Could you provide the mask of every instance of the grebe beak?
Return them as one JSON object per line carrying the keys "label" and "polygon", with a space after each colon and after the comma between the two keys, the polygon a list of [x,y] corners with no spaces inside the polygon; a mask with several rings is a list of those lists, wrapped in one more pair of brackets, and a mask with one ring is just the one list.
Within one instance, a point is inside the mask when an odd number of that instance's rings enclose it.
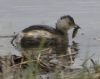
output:
{"label": "grebe beak", "polygon": [[75,23],[75,27],[73,28],[80,29],[80,26],[76,24]]}
{"label": "grebe beak", "polygon": [[80,26],[76,24],[75,25],[73,32],[72,37],[73,38],[77,35],[78,31],[80,28]]}

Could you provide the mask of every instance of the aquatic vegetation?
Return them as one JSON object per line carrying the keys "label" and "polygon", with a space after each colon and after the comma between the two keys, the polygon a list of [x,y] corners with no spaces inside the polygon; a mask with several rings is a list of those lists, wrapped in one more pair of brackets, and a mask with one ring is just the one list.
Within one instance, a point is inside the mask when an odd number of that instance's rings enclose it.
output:
{"label": "aquatic vegetation", "polygon": [[[68,68],[64,70],[64,67],[62,67],[62,68],[57,65],[56,67],[51,66],[53,67],[51,69],[48,64],[49,63],[44,63],[44,61],[41,61],[41,57],[44,51],[46,51],[49,49],[44,50],[43,51],[41,47],[37,50],[39,50],[37,55],[36,59],[32,59],[34,58],[31,56],[33,54],[29,54],[25,55],[27,56],[26,58],[22,58],[14,56],[11,57],[13,58],[12,63],[10,57],[11,56],[7,56],[1,60],[4,64],[5,63],[3,66],[4,68],[2,69],[4,69],[2,73],[2,76],[0,76],[0,79],[8,79],[9,76],[9,79],[100,79],[100,65],[96,63],[93,59],[90,58],[89,61],[90,59],[93,65],[92,68],[89,68],[85,65],[88,60],[86,58],[86,60],[83,64],[83,68],[79,69],[72,69]],[[24,60],[19,63],[17,62],[21,59]],[[7,61],[4,60],[8,59],[7,60]],[[55,63],[57,62],[55,61],[54,61]],[[31,50],[30,52],[32,52]]]}

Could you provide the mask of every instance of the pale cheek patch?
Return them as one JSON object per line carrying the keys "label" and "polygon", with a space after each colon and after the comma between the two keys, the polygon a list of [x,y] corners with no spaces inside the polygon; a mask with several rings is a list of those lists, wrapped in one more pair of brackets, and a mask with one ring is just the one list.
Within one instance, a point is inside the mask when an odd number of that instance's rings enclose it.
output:
{"label": "pale cheek patch", "polygon": [[58,20],[57,23],[57,27],[60,29],[67,29],[65,30],[69,29],[69,24],[64,20]]}

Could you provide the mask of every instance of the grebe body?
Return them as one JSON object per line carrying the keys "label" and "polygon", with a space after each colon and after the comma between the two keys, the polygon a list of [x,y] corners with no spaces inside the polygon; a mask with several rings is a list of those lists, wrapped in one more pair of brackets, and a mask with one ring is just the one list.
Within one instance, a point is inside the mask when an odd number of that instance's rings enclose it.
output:
{"label": "grebe body", "polygon": [[24,29],[23,31],[22,29],[22,32],[16,35],[11,42],[12,45],[16,47],[16,46],[19,47],[19,46],[23,49],[33,48],[35,47],[39,47],[42,42],[43,42],[44,45],[42,46],[47,47],[55,47],[55,49],[56,49],[61,52],[61,51],[65,53],[66,53],[66,50],[68,46],[68,32],[67,34],[68,30],[72,29],[70,28],[74,28],[74,29],[72,37],[74,38],[76,34],[78,29],[79,29],[79,26],[76,24],[75,23],[73,18],[69,15],[65,16],[61,16],[63,17],[59,18],[56,24],[56,28],[50,27],[52,26],[44,25],[34,25]]}

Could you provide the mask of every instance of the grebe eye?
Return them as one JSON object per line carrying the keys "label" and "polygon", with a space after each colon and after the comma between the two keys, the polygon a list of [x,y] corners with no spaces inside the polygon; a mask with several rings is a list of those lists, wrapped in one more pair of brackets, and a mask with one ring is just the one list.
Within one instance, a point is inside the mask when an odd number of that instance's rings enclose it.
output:
{"label": "grebe eye", "polygon": [[68,22],[69,25],[72,25],[72,22]]}

